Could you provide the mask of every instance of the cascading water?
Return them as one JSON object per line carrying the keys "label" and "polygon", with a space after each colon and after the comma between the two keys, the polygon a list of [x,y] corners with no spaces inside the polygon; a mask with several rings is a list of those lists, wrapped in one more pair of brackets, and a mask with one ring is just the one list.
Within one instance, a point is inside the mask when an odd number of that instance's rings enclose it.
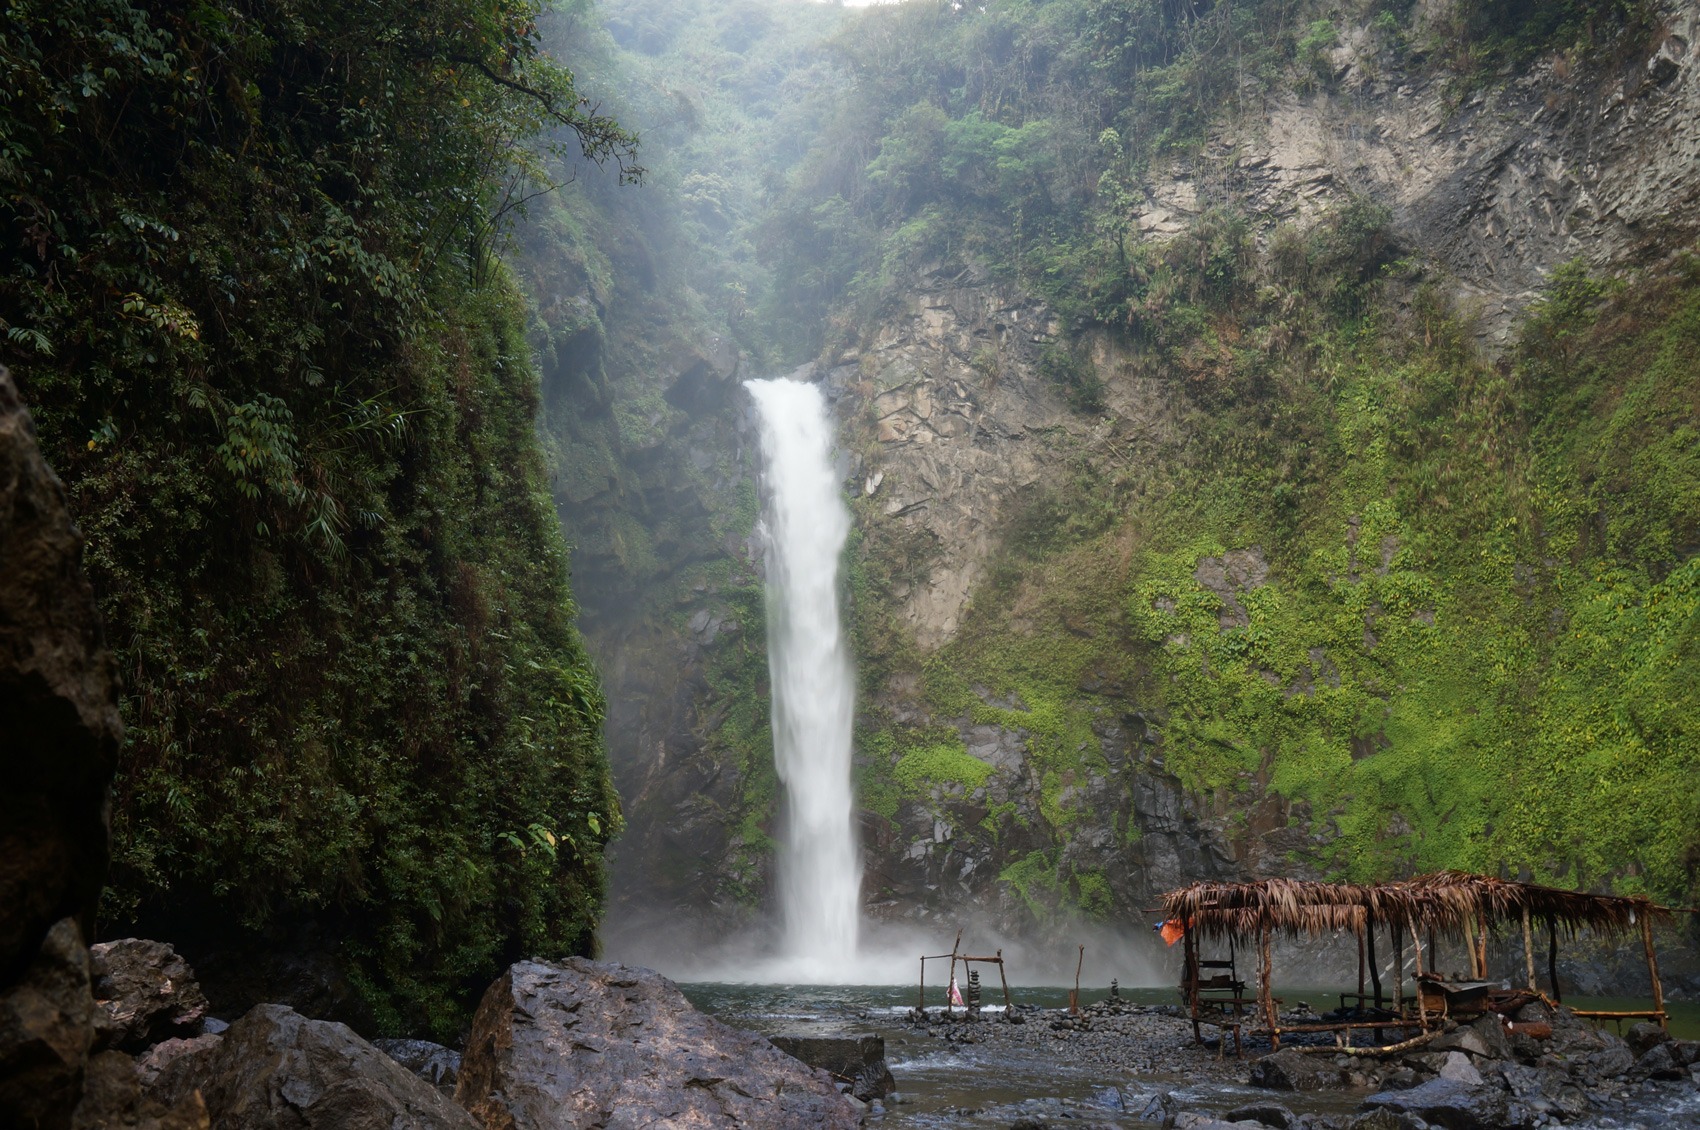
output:
{"label": "cascading water", "polygon": [[786,795],[788,814],[778,866],[783,920],[782,957],[794,980],[830,979],[856,957],[862,868],[854,834],[851,771],[853,670],[840,613],[838,563],[851,522],[831,459],[833,432],[823,395],[815,385],[778,379],[745,381],[758,407],[768,501],[764,521],[766,536],[768,640],[776,769]]}

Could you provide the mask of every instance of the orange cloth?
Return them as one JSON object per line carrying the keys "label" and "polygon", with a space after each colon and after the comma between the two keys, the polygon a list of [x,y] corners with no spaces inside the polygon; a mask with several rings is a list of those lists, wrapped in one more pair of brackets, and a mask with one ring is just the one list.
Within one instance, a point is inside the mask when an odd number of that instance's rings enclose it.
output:
{"label": "orange cloth", "polygon": [[1184,937],[1185,928],[1179,920],[1168,920],[1162,923],[1159,932],[1166,944],[1171,946]]}

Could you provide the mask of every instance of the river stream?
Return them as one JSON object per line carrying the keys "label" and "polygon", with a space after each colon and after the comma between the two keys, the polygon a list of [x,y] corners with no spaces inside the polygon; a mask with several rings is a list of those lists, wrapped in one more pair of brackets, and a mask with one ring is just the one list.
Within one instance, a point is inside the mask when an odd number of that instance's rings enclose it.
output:
{"label": "river stream", "polygon": [[[1250,1102],[1275,1100],[1297,1112],[1348,1113],[1365,1097],[1357,1092],[1276,1094],[1245,1085],[1245,1070],[1194,1051],[1195,1069],[1187,1069],[1184,1049],[1157,1049],[1166,1063],[1150,1071],[999,1043],[967,1044],[948,1042],[904,1022],[915,1003],[915,987],[693,983],[680,986],[694,1005],[735,1025],[768,1034],[833,1035],[881,1034],[886,1040],[887,1057],[901,1096],[876,1123],[888,1129],[1007,1128],[1020,1118],[1089,1122],[1132,1128],[1152,1125],[1141,1117],[1167,1094],[1180,1109],[1223,1112]],[[1654,1105],[1625,1116],[1602,1116],[1569,1125],[1593,1128],[1700,1128],[1700,1092],[1691,1087],[1665,1087]],[[1022,986],[1010,990],[1014,1005],[1066,1009],[1066,988]],[[1700,1039],[1700,1003],[1671,1003],[1673,1036]],[[1135,1003],[1159,1006],[1175,1002],[1173,989],[1130,989],[1120,995]],[[987,1012],[1001,1011],[1001,991],[994,984],[986,994]],[[1082,1006],[1105,998],[1106,989],[1081,990]],[[1575,1007],[1622,1007],[1622,1002],[1576,1000]],[[1308,995],[1317,1002],[1329,1002],[1332,993],[1318,989]],[[942,1004],[935,989],[929,1004],[935,1011]],[[1288,991],[1290,1000],[1306,997],[1305,991]]]}

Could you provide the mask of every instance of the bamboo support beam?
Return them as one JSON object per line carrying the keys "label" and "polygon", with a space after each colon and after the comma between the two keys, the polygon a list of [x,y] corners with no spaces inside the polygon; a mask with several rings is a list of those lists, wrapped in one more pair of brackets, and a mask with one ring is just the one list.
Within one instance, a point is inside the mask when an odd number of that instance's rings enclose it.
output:
{"label": "bamboo support beam", "polygon": [[[1414,973],[1416,980],[1416,990],[1418,1017],[1419,1023],[1425,1032],[1428,1028],[1426,1010],[1423,1000],[1422,985],[1422,977],[1424,972],[1422,943],[1416,923],[1413,919],[1410,926],[1414,949]],[[1431,939],[1431,958],[1433,948]]]}
{"label": "bamboo support beam", "polygon": [[1562,998],[1558,976],[1557,965],[1558,944],[1556,919],[1549,916],[1547,921],[1549,938],[1548,967],[1550,986],[1554,1003],[1561,1004]]}
{"label": "bamboo support beam", "polygon": [[1006,1017],[1010,1015],[1011,999],[1000,948],[996,952],[996,963],[999,970],[1006,1010]]}
{"label": "bamboo support beam", "polygon": [[1654,1007],[1659,1014],[1659,1024],[1668,1032],[1668,1018],[1665,1014],[1663,993],[1651,931],[1651,922],[1648,916],[1642,915],[1641,920],[1642,934],[1649,973]]}

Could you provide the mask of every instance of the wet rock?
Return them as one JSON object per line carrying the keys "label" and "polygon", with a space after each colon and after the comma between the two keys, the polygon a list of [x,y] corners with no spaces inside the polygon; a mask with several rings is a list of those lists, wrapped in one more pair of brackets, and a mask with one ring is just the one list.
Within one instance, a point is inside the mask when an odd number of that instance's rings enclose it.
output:
{"label": "wet rock", "polygon": [[1596,1079],[1608,1079],[1623,1075],[1635,1065],[1636,1058],[1629,1048],[1620,1042],[1614,1040],[1612,1044],[1594,1053],[1587,1058],[1583,1067],[1584,1073]]}
{"label": "wet rock", "polygon": [[1347,1124],[1348,1130],[1427,1130],[1427,1123],[1413,1115],[1384,1109],[1380,1109],[1352,1120]]}
{"label": "wet rock", "polygon": [[849,1081],[851,1095],[864,1102],[883,1098],[897,1089],[886,1061],[883,1036],[866,1035],[858,1037],[820,1037],[772,1036],[769,1041],[781,1051],[813,1067],[825,1070],[841,1082]]}
{"label": "wet rock", "polygon": [[1450,1079],[1438,1078],[1407,1090],[1379,1093],[1366,1100],[1361,1107],[1367,1114],[1379,1110],[1414,1115],[1433,1125],[1452,1130],[1514,1130],[1533,1125],[1533,1119],[1527,1107],[1508,1101],[1505,1091],[1489,1086],[1469,1086]]}
{"label": "wet rock", "polygon": [[238,1020],[222,1035],[194,1041],[158,1069],[146,1093],[163,1104],[177,1105],[198,1089],[213,1123],[221,1130],[391,1130],[394,1126],[420,1130],[478,1130],[473,1118],[430,1085],[337,1022],[309,1020],[283,1005],[260,1005]]}
{"label": "wet rock", "polygon": [[1677,1062],[1672,1050],[1671,1044],[1667,1042],[1654,1045],[1637,1059],[1632,1070],[1632,1075],[1638,1078],[1648,1078],[1667,1081],[1676,1081],[1688,1078],[1686,1066]]}
{"label": "wet rock", "polygon": [[372,1041],[374,1046],[416,1075],[452,1096],[458,1078],[462,1058],[460,1053],[442,1045],[423,1040],[403,1039],[379,1039]]}
{"label": "wet rock", "polygon": [[1267,1102],[1258,1102],[1244,1105],[1231,1110],[1224,1115],[1225,1119],[1231,1122],[1252,1122],[1280,1130],[1287,1130],[1294,1122],[1293,1112],[1279,1104]]}
{"label": "wet rock", "polygon": [[135,1063],[130,1056],[118,1051],[106,1051],[92,1057],[88,1064],[81,1097],[73,1117],[73,1130],[106,1130],[113,1127],[124,1127],[128,1130],[210,1130],[210,1119],[199,1091],[192,1090],[170,1107],[145,1094]]}
{"label": "wet rock", "polygon": [[1437,1073],[1439,1078],[1451,1080],[1469,1086],[1480,1086],[1484,1081],[1482,1076],[1464,1053],[1454,1051],[1447,1053],[1446,1062],[1441,1065]]}
{"label": "wet rock", "polygon": [[827,1074],[786,1055],[760,1036],[734,1029],[692,1008],[672,982],[648,970],[573,958],[559,965],[531,961],[516,963],[488,990],[476,1014],[461,1069],[456,1099],[488,1127],[510,1130],[556,1130],[665,1125],[776,1129],[856,1126],[858,1115]]}
{"label": "wet rock", "polygon": [[1633,1055],[1639,1059],[1655,1046],[1670,1041],[1669,1033],[1658,1024],[1646,1021],[1640,1021],[1630,1027],[1624,1037],[1625,1042]]}
{"label": "wet rock", "polygon": [[166,943],[132,938],[97,944],[90,949],[97,1041],[100,1045],[134,1053],[162,1040],[199,1035],[207,1003],[188,963]]}
{"label": "wet rock", "polygon": [[1295,1050],[1287,1049],[1263,1057],[1252,1065],[1250,1079],[1252,1085],[1281,1091],[1312,1091],[1342,1088],[1347,1085],[1347,1072],[1324,1057],[1304,1054]]}
{"label": "wet rock", "polygon": [[55,1130],[68,1126],[82,1085],[86,1061],[93,1041],[93,1009],[87,952],[77,923],[68,917],[54,925],[22,977],[0,995],[0,1126]]}

